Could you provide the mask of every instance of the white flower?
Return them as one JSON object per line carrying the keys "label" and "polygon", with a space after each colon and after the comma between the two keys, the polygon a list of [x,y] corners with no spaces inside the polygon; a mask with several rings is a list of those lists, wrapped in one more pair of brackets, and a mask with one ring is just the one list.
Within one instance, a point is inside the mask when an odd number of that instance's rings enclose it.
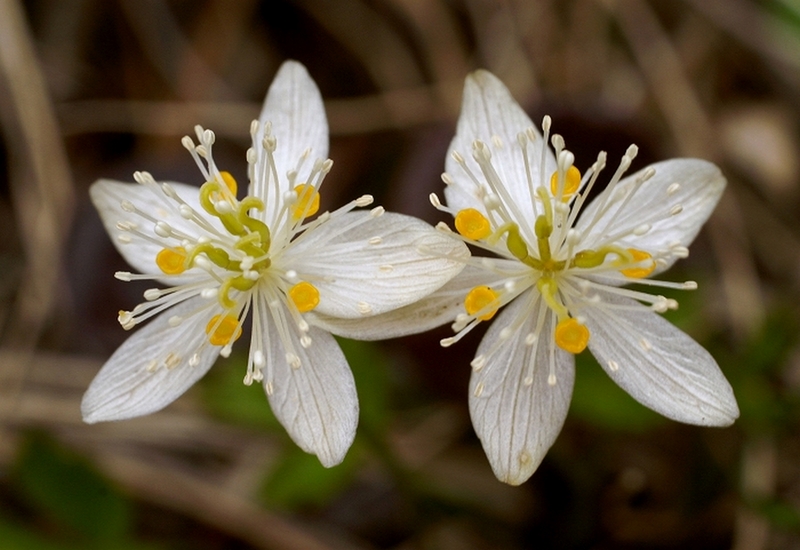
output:
{"label": "white flower", "polygon": [[[568,410],[574,379],[574,355],[588,347],[610,377],[642,404],[676,421],[709,426],[727,426],[740,414],[732,390],[713,358],[697,343],[657,314],[677,307],[676,301],[657,295],[658,288],[695,289],[696,282],[676,283],[649,279],[688,254],[687,248],[714,208],[726,183],[716,166],[702,160],[679,159],[658,163],[621,180],[637,152],[631,145],[604,191],[589,206],[585,203],[607,159],[603,152],[583,176],[573,165],[574,158],[559,135],[552,136],[555,155],[547,145],[551,119],[543,120],[544,139],[496,76],[481,70],[467,78],[461,114],[444,173],[446,207],[432,194],[433,205],[454,215],[456,230],[465,242],[491,253],[490,257],[471,259],[469,267],[446,285],[446,294],[436,293],[427,303],[449,304],[454,293],[462,289],[461,311],[453,326],[458,334],[441,342],[447,347],[505,306],[483,338],[472,364],[470,410],[473,424],[497,478],[512,485],[522,483],[534,472],[559,433]],[[654,289],[655,294],[620,287],[632,282]]]}
{"label": "white flower", "polygon": [[187,136],[182,142],[196,160],[206,182],[201,188],[175,183],[158,183],[147,172],[134,174],[139,185],[100,180],[91,187],[91,197],[119,251],[142,274],[116,273],[119,280],[157,280],[170,288],[146,290],[143,303],[118,315],[125,330],[155,316],[112,355],[83,396],[82,411],[85,422],[123,419],[155,412],[172,402],[208,371],[218,355],[228,356],[247,316],[252,313],[251,338],[245,383],[262,382],[275,415],[302,449],[317,455],[325,467],[340,463],[353,440],[359,412],[354,379],[340,349],[328,331],[315,327],[312,311],[335,323],[346,322],[350,336],[358,337],[360,327],[369,329],[369,317],[405,306],[436,290],[462,269],[468,250],[416,218],[384,212],[382,208],[352,212],[373,202],[366,195],[335,211],[314,216],[319,206],[319,188],[330,168],[327,121],[319,91],[302,65],[289,61],[282,66],[269,91],[259,120],[250,126],[254,145],[247,153],[249,185],[247,198],[237,199],[237,183],[229,173],[219,171],[212,158],[213,132],[197,127],[198,146]]}

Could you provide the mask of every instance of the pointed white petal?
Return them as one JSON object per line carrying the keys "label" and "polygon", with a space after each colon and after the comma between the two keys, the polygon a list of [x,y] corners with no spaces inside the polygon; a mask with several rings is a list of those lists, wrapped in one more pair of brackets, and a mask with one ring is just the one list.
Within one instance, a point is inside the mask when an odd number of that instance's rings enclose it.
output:
{"label": "pointed white petal", "polygon": [[[287,61],[282,64],[269,89],[259,119],[261,128],[269,121],[272,125],[272,133],[277,139],[277,148],[274,154],[279,178],[284,181],[288,171],[295,169],[299,159],[306,149],[310,149],[310,159],[306,164],[306,171],[310,168],[315,159],[326,159],[328,154],[328,124],[321,95],[318,88],[303,65],[294,61]],[[256,136],[253,146],[259,157],[258,173],[261,173],[261,163],[265,160],[260,136]]]}
{"label": "pointed white petal", "polygon": [[[667,417],[680,422],[709,426],[728,426],[740,415],[731,387],[711,355],[694,340],[657,314],[631,299],[600,291],[600,305],[584,307],[577,313],[586,318],[586,325],[590,332],[589,348],[612,379],[639,402]],[[636,308],[617,311],[611,309],[614,304]]]}
{"label": "pointed white petal", "polygon": [[416,302],[395,310],[381,314],[363,318],[339,318],[313,311],[305,315],[308,322],[336,335],[359,340],[384,340],[424,332],[455,320],[457,315],[464,312],[464,298],[472,288],[481,285],[490,285],[498,281],[498,277],[490,274],[485,270],[467,266],[462,271],[438,290]]}
{"label": "pointed white petal", "polygon": [[88,423],[125,419],[144,415],[160,410],[175,400],[207,372],[218,356],[220,348],[208,344],[205,328],[212,314],[201,313],[187,319],[176,327],[170,327],[168,321],[172,316],[187,314],[202,306],[203,298],[193,298],[166,311],[138,330],[120,346],[102,368],[90,385],[83,397],[81,408],[84,421]]}
{"label": "pointed white petal", "polygon": [[470,254],[464,244],[452,236],[436,230],[421,220],[400,214],[386,213],[374,218],[369,212],[350,212],[334,218],[299,239],[284,255],[283,261],[302,277],[307,276],[320,291],[320,303],[315,312],[335,317],[354,318],[383,313],[412,303],[436,290],[461,271]]}
{"label": "pointed white petal", "polygon": [[[174,245],[178,242],[174,239],[165,240],[155,234],[153,230],[155,224],[135,213],[125,211],[120,204],[127,200],[143,212],[185,234],[196,236],[206,234],[199,227],[183,218],[174,207],[176,203],[140,184],[125,183],[109,180],[99,180],[90,187],[90,196],[114,245],[127,262],[140,273],[153,274],[163,274],[155,262],[156,255],[165,247],[130,232],[118,229],[117,224],[121,222],[131,222],[137,225],[138,230],[158,241]],[[199,204],[199,189],[193,186],[172,182],[168,182],[185,202],[196,210],[205,214]],[[193,281],[206,276],[191,270],[180,276],[165,277],[159,280],[173,286]],[[208,221],[214,228],[221,228],[216,219]],[[120,237],[128,238],[130,242],[121,242]]]}
{"label": "pointed white petal", "polygon": [[[324,466],[330,467],[340,463],[354,440],[358,419],[358,402],[354,379],[343,353],[331,335],[312,326],[308,334],[312,343],[305,349],[299,341],[298,332],[293,326],[286,331],[300,366],[294,369],[287,361],[287,351],[280,338],[277,326],[273,320],[265,318],[263,326],[268,326],[267,367],[263,368],[265,390],[274,413],[296,444],[306,451],[316,455]],[[261,309],[267,315],[267,306]],[[268,387],[271,379],[272,392]],[[270,380],[269,368],[272,372]]]}
{"label": "pointed white petal", "polygon": [[[512,201],[516,204],[523,218],[517,220],[521,225],[525,222],[532,227],[535,221],[527,174],[517,135],[532,129],[536,136],[534,143],[528,146],[531,179],[534,189],[543,183],[548,186],[551,175],[555,170],[555,157],[547,147],[543,174],[540,170],[543,140],[535,126],[501,81],[485,70],[478,70],[466,79],[462,107],[455,137],[451,143],[446,162],[446,170],[455,182],[445,188],[445,194],[448,206],[457,210],[471,207],[483,211],[482,203],[477,199],[478,189],[473,181],[460,165],[453,159],[452,153],[457,152],[465,159],[469,168],[481,182],[486,181],[473,156],[473,142],[478,139],[491,148],[492,163]],[[501,141],[498,147],[497,138]]]}
{"label": "pointed white petal", "polygon": [[[726,184],[725,178],[714,164],[698,159],[674,159],[654,164],[648,168],[655,169],[655,176],[642,184],[622,210],[613,206],[603,214],[590,231],[580,242],[581,248],[594,248],[604,240],[604,236],[612,235],[624,230],[650,225],[650,229],[642,236],[631,236],[622,240],[620,244],[646,251],[654,255],[669,250],[670,246],[676,244],[686,247],[692,242],[720,199]],[[578,231],[583,232],[596,215],[599,207],[608,192],[604,190],[582,213],[576,225]],[[616,193],[633,186],[637,177],[645,171],[643,170],[619,182]],[[678,258],[669,256],[665,265],[657,268],[656,273],[666,270]]]}
{"label": "pointed white petal", "polygon": [[[531,346],[526,344],[526,337],[535,330],[541,302],[532,308],[533,292],[525,292],[505,308],[492,324],[478,349],[478,357],[497,348],[482,368],[473,372],[471,379],[469,404],[473,424],[495,474],[501,481],[514,485],[520,485],[533,474],[560,432],[568,410],[574,381],[574,356],[555,347],[552,336],[552,327],[549,310],[539,339]],[[521,316],[525,317],[524,322],[504,339],[504,330],[519,321]],[[555,385],[547,382],[551,372],[556,375]]]}

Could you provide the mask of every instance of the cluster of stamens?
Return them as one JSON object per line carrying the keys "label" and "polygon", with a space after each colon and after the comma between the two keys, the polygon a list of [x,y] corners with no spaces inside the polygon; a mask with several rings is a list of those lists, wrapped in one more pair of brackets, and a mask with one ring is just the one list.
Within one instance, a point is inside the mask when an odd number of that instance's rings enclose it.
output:
{"label": "cluster of stamens", "polygon": [[[121,209],[140,218],[117,223],[121,243],[131,242],[133,235],[160,246],[154,260],[161,273],[140,275],[119,271],[116,278],[124,280],[180,278],[182,284],[164,289],[149,289],[144,294],[145,302],[128,311],[120,311],[119,320],[125,330],[189,298],[199,295],[206,299],[198,309],[185,316],[172,315],[168,324],[175,327],[189,317],[211,309],[217,311],[207,323],[205,345],[220,346],[222,356],[229,356],[234,342],[243,334],[242,325],[250,309],[254,310],[254,326],[245,384],[263,380],[266,362],[259,308],[265,307],[261,301],[250,299],[256,290],[264,294],[268,314],[277,324],[288,364],[299,369],[300,360],[292,344],[290,323],[300,332],[299,342],[302,347],[310,347],[309,325],[301,316],[317,307],[321,296],[314,283],[280,262],[281,255],[299,235],[324,223],[333,216],[371,204],[372,196],[364,196],[332,213],[326,212],[307,222],[320,208],[319,187],[332,165],[331,160],[316,160],[304,182],[298,182],[298,176],[310,155],[309,149],[304,152],[295,167],[286,174],[289,191],[281,193],[273,154],[278,144],[268,123],[261,128],[255,120],[250,131],[255,139],[261,131],[261,156],[251,148],[247,153],[250,181],[249,194],[239,201],[237,182],[230,173],[218,170],[211,153],[215,137],[212,131],[196,127],[198,145],[188,136],[181,141],[198,165],[206,181],[199,189],[200,210],[183,200],[170,184],[157,182],[146,172],[134,173],[135,180],[153,191],[163,205],[165,213],[176,213],[188,223],[170,224],[157,212],[145,212],[127,200],[122,201]],[[173,360],[165,362],[166,368],[175,368],[183,359],[176,353],[169,353]],[[189,357],[189,364],[197,364],[198,349]],[[152,224],[152,233],[141,229],[142,221]],[[272,392],[271,379],[265,385],[268,392]],[[288,320],[281,303],[290,311]],[[263,220],[270,220],[271,228]]]}
{"label": "cluster of stamens", "polygon": [[[480,170],[477,174],[459,152],[455,151],[451,155],[472,185],[483,209],[467,208],[455,211],[443,205],[434,193],[430,198],[435,207],[454,216],[456,233],[468,244],[490,252],[499,258],[472,258],[473,264],[496,275],[497,284],[476,286],[464,298],[465,313],[458,316],[453,326],[457,334],[441,341],[444,347],[455,343],[480,322],[491,319],[499,309],[533,286],[537,291],[531,299],[531,308],[541,299],[547,307],[541,309],[535,330],[525,337],[526,345],[533,345],[539,339],[547,310],[553,315],[552,336],[558,347],[575,355],[587,347],[591,335],[579,310],[586,304],[614,309],[612,304],[600,304],[600,295],[591,291],[600,289],[648,303],[653,310],[660,312],[677,308],[676,300],[618,287],[626,282],[637,282],[660,287],[690,289],[697,288],[694,282],[677,283],[645,279],[671,257],[685,257],[689,251],[678,243],[671,244],[667,250],[649,251],[624,245],[648,233],[651,223],[614,229],[614,234],[609,233],[609,212],[622,212],[636,191],[655,174],[654,169],[645,170],[635,179],[618,185],[638,152],[635,146],[629,147],[595,210],[580,232],[575,228],[576,220],[607,160],[602,152],[583,177],[575,166],[573,154],[564,148],[564,140],[558,135],[551,136],[557,164],[550,174],[546,174],[546,151],[551,121],[545,116],[543,143],[532,128],[517,135],[520,159],[526,168],[530,205],[514,202],[493,164],[490,145],[479,140],[473,142],[472,156]],[[523,208],[533,208],[535,222],[532,227],[521,225]],[[518,319],[500,332],[501,341],[520,327],[524,319]],[[473,368],[480,371],[490,353],[475,357]],[[512,146],[493,135],[491,145],[496,149]],[[663,218],[678,215],[683,208],[675,206],[663,212]],[[617,284],[604,284],[592,275],[613,277]],[[447,185],[454,185],[453,177],[446,172],[441,177]],[[590,233],[592,248],[582,248],[581,244]],[[680,187],[675,182],[666,192],[673,195]],[[540,153],[537,175],[533,155]],[[556,383],[551,360],[550,384]],[[519,261],[513,267],[502,259]],[[446,225],[439,224],[440,229],[450,231]]]}

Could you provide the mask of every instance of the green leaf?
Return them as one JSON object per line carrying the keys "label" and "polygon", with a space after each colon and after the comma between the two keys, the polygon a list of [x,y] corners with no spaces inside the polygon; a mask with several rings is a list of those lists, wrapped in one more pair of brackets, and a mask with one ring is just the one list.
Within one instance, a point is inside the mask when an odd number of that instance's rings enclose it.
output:
{"label": "green leaf", "polygon": [[792,504],[775,499],[768,499],[764,500],[758,500],[750,504],[774,526],[780,529],[795,531],[800,531],[800,514]]}
{"label": "green leaf", "polygon": [[123,539],[128,532],[130,521],[130,512],[128,503],[92,466],[85,458],[62,446],[47,436],[35,433],[31,435],[23,447],[12,473],[12,482],[31,505],[53,521],[77,532],[87,538],[106,541]]}
{"label": "green leaf", "polygon": [[360,411],[359,426],[374,433],[383,434],[389,415],[389,379],[387,367],[391,362],[380,346],[374,343],[349,340],[341,338],[336,338],[346,357],[355,378],[359,399]]}
{"label": "green leaf", "polygon": [[323,506],[340,493],[352,480],[358,462],[354,456],[357,450],[355,445],[350,451],[342,464],[329,468],[322,466],[316,456],[306,453],[293,445],[288,447],[282,459],[267,477],[261,491],[262,500],[271,507],[276,507],[291,511],[310,505],[315,506]]}
{"label": "green leaf", "polygon": [[22,526],[14,524],[0,517],[0,541],[2,541],[2,547],[7,549],[22,550],[70,550],[76,547],[70,545],[64,545],[54,542],[49,541],[41,536]]}

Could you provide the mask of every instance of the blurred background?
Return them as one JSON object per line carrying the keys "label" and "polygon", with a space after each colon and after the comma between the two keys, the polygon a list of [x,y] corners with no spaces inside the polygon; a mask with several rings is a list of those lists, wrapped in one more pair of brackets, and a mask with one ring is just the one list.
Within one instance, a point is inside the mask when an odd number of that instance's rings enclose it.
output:
{"label": "blurred background", "polygon": [[[796,0],[240,0],[0,0],[0,542],[2,548],[246,549],[685,548],[800,549],[800,411],[798,153],[800,110],[800,2]],[[289,58],[305,63],[327,102],[334,167],[321,193],[330,208],[369,191],[388,209],[438,221],[426,197],[443,186],[439,178],[456,121],[464,78],[472,69],[487,68],[502,79],[536,122],[549,113],[582,170],[603,150],[617,160],[631,142],[641,149],[632,169],[676,155],[701,157],[720,164],[729,181],[726,195],[685,259],[665,275],[672,280],[698,280],[700,290],[673,295],[682,306],[667,316],[712,351],[734,388],[743,415],[727,430],[677,425],[640,406],[609,380],[587,352],[580,355],[573,403],[563,431],[536,474],[520,488],[496,481],[470,425],[467,406],[468,365],[480,339],[478,331],[445,352],[437,344],[450,330],[377,344],[341,341],[356,377],[362,407],[358,436],[343,465],[327,470],[294,446],[272,416],[260,386],[243,386],[244,345],[180,399],[160,413],[130,421],[87,426],[79,419],[80,396],[102,364],[127,335],[116,322],[117,311],[139,303],[144,286],[116,281],[113,272],[125,268],[88,199],[88,186],[100,177],[131,181],[133,170],[148,170],[158,179],[201,184],[201,176],[179,140],[198,123],[217,132],[217,164],[244,181],[248,128],[279,65]]]}

